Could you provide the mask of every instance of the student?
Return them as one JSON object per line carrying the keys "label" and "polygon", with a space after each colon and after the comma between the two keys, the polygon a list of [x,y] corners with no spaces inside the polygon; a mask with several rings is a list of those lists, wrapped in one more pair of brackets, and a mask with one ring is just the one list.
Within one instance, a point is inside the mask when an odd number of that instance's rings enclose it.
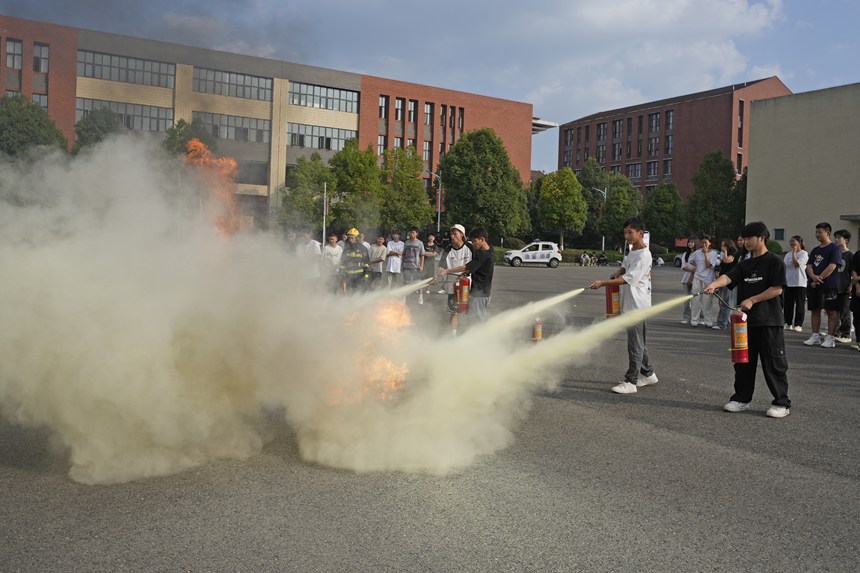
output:
{"label": "student", "polygon": [[[819,345],[823,348],[835,348],[835,342],[834,337],[838,321],[838,291],[839,277],[837,271],[843,261],[840,248],[833,244],[830,239],[832,228],[828,222],[823,222],[816,225],[815,235],[820,244],[810,252],[806,270],[808,280],[807,293],[808,307],[811,312],[812,335],[803,344],[808,346]],[[820,333],[822,308],[827,315],[828,321],[827,336],[822,340]]]}
{"label": "student", "polygon": [[[687,246],[681,257],[681,267],[683,271],[681,282],[683,288],[686,294],[691,294],[692,284],[696,267],[690,261],[691,256],[695,252],[698,239],[695,237],[689,237],[687,241]],[[691,309],[691,299],[685,302],[681,324],[689,324],[692,316]]]}
{"label": "student", "polygon": [[[644,241],[644,225],[640,219],[634,217],[624,222],[623,231],[625,240],[630,247],[630,251],[622,263],[622,267],[612,274],[610,280],[594,281],[588,288],[596,289],[610,285],[620,285],[620,289],[622,313],[651,307],[651,292],[650,275],[652,264],[652,256]],[[621,394],[636,393],[638,388],[657,383],[658,379],[651,364],[646,345],[647,326],[644,320],[627,329],[629,367],[623,381],[612,388],[613,392]]]}
{"label": "student", "polygon": [[472,229],[469,235],[470,241],[474,252],[472,260],[460,266],[443,270],[442,274],[470,273],[471,277],[469,304],[470,312],[474,311],[479,322],[485,322],[488,306],[490,301],[494,268],[493,248],[489,242],[487,229],[483,228]]}
{"label": "student", "polygon": [[789,244],[790,248],[789,252],[785,254],[784,261],[786,268],[786,288],[784,292],[784,316],[785,324],[784,329],[802,332],[802,326],[806,310],[806,268],[808,261],[808,254],[805,249],[802,237],[796,235],[791,237]]}
{"label": "student", "polygon": [[[467,265],[474,257],[474,250],[471,244],[465,242],[465,227],[459,224],[454,224],[450,230],[450,244],[442,253],[441,266],[436,275],[441,277],[454,273],[454,269]],[[450,316],[451,336],[457,336],[458,320],[458,306],[454,292],[455,281],[446,281],[444,288],[447,293],[447,311]]]}
{"label": "student", "polygon": [[728,412],[740,412],[748,409],[754,393],[757,364],[760,358],[766,383],[774,398],[771,406],[766,413],[767,417],[781,418],[789,415],[791,402],[788,397],[787,360],[785,355],[782,300],[781,295],[785,286],[785,266],[781,258],[767,250],[766,243],[770,233],[763,222],[754,222],[745,226],[742,233],[744,244],[751,257],[742,260],[728,272],[706,286],[703,292],[711,295],[719,288],[731,285],[736,285],[740,309],[747,314],[749,359],[748,363],[734,363],[735,376],[734,393],[723,409]]}
{"label": "student", "polygon": [[853,253],[849,248],[851,233],[845,229],[841,229],[834,232],[834,242],[840,250],[842,262],[837,271],[839,278],[839,282],[837,290],[838,324],[835,335],[835,342],[851,343],[851,312],[850,307],[851,285],[850,265]]}
{"label": "student", "polygon": [[[711,249],[711,237],[705,234],[701,240],[701,248],[693,253],[690,259],[690,264],[695,266],[692,288],[692,293],[700,293],[704,286],[714,281],[715,275],[715,268],[719,263],[719,258],[717,252]],[[700,323],[707,327],[713,327],[715,318],[714,305],[715,300],[711,297],[699,297],[691,299],[691,326],[697,327]]]}

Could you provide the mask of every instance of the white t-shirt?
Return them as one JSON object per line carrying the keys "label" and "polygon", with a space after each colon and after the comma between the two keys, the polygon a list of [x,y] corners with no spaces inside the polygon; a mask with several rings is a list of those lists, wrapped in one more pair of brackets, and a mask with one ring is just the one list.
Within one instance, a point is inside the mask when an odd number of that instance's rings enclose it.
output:
{"label": "white t-shirt", "polygon": [[389,253],[394,252],[400,252],[401,255],[391,255],[387,257],[385,271],[391,273],[400,273],[402,267],[402,253],[406,244],[402,241],[394,241],[392,240],[388,242],[387,247]]}
{"label": "white t-shirt", "polygon": [[682,284],[686,284],[691,283],[691,278],[692,270],[688,270],[690,259],[692,257],[692,253],[683,253],[681,257],[681,267],[683,271],[681,282]]}
{"label": "white t-shirt", "polygon": [[651,282],[650,275],[652,264],[652,256],[648,248],[644,248],[636,250],[631,250],[625,258],[622,265],[626,272],[621,277],[626,283],[620,287],[621,307],[621,313],[651,307]]}
{"label": "white t-shirt", "polygon": [[[465,265],[472,260],[472,250],[464,243],[461,248],[457,249],[452,246],[445,256],[445,268],[450,269]],[[447,294],[454,294],[454,284],[458,278],[454,275],[448,275],[445,287]]]}
{"label": "white t-shirt", "polygon": [[321,242],[311,239],[306,245],[299,247],[300,251],[300,258],[304,273],[305,278],[320,278]]}
{"label": "white t-shirt", "polygon": [[691,254],[690,262],[696,266],[696,270],[694,274],[694,278],[702,281],[705,285],[709,284],[715,280],[715,266],[719,264],[719,255],[717,251],[712,249],[708,250],[708,259],[712,265],[709,268],[706,264],[705,253],[700,249]]}
{"label": "white t-shirt", "polygon": [[806,269],[808,261],[808,253],[804,250],[797,252],[797,259],[800,267],[794,268],[793,259],[791,251],[787,252],[784,257],[784,262],[786,270],[786,287],[803,287],[807,286],[807,282]]}
{"label": "white t-shirt", "polygon": [[325,272],[328,274],[333,274],[339,272],[340,261],[343,250],[339,245],[331,246],[327,244],[323,248],[323,260]]}

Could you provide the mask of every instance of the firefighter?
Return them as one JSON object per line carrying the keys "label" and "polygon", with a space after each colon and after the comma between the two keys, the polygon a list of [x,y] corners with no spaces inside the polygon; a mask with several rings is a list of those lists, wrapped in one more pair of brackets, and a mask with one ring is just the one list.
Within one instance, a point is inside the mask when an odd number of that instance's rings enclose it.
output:
{"label": "firefighter", "polygon": [[369,275],[369,255],[366,248],[358,241],[359,231],[353,227],[347,233],[347,239],[344,245],[340,263],[341,285],[344,294],[351,292],[359,292],[365,288],[366,281]]}
{"label": "firefighter", "polygon": [[754,222],[745,226],[742,232],[744,245],[751,257],[740,261],[728,272],[706,286],[702,292],[712,294],[720,287],[736,285],[740,310],[748,315],[748,362],[735,363],[734,393],[723,409],[728,412],[740,412],[749,408],[754,392],[757,363],[760,357],[766,383],[774,398],[771,406],[766,413],[767,417],[780,418],[789,415],[791,402],[788,397],[787,360],[785,355],[783,321],[783,305],[781,295],[785,286],[785,265],[781,258],[768,251],[766,243],[770,233],[763,222]]}

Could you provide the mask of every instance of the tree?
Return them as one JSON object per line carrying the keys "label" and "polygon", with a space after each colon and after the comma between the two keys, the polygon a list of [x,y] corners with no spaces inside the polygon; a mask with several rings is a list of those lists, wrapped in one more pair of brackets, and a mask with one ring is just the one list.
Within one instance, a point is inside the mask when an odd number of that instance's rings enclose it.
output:
{"label": "tree", "polygon": [[391,231],[400,229],[406,230],[412,227],[423,227],[432,220],[434,208],[424,187],[422,178],[423,161],[416,153],[414,147],[405,150],[398,148],[386,150],[383,160],[382,169],[383,185],[380,198],[380,221],[382,228]]}
{"label": "tree", "polygon": [[183,119],[179,119],[173,127],[169,128],[166,132],[167,136],[163,143],[164,148],[170,153],[174,155],[183,155],[187,153],[187,145],[190,140],[195,138],[201,141],[209,150],[213,152],[217,150],[217,141],[210,131],[208,131],[200,120],[194,120],[190,123]]}
{"label": "tree", "polygon": [[626,176],[617,173],[613,173],[608,175],[607,190],[607,197],[599,227],[602,234],[608,237],[615,237],[616,241],[610,241],[610,244],[620,245],[622,235],[623,223],[628,219],[638,214],[641,207],[641,195]]}
{"label": "tree", "polygon": [[299,157],[295,167],[290,169],[288,175],[287,186],[281,189],[282,199],[282,204],[279,218],[286,228],[294,230],[307,227],[317,230],[322,229],[323,203],[324,188],[327,184],[331,187],[332,174],[328,167],[323,161],[319,153],[313,152],[309,159],[303,156]]}
{"label": "tree", "polygon": [[527,210],[533,233],[535,237],[542,237],[546,233],[541,224],[540,218],[538,214],[538,205],[540,201],[542,187],[546,176],[544,173],[542,176],[530,182],[529,188],[526,193],[526,198]]}
{"label": "tree", "polygon": [[468,228],[485,227],[493,235],[514,235],[528,232],[531,226],[529,221],[525,190],[517,171],[511,162],[502,141],[492,129],[485,128],[464,133],[440,162],[440,169],[446,187],[445,206],[447,223],[464,223]]}
{"label": "tree", "polygon": [[108,108],[98,108],[90,111],[89,113],[76,123],[75,128],[76,140],[72,151],[76,154],[85,147],[94,145],[102,141],[110,134],[117,131],[120,126],[116,113]]}
{"label": "tree", "polygon": [[586,221],[588,208],[582,196],[582,187],[570,168],[565,168],[544,177],[537,209],[541,228],[558,232],[560,245],[564,250],[564,234],[577,235],[581,233]]}
{"label": "tree", "polygon": [[604,195],[595,189],[606,190],[609,185],[610,175],[600,165],[594,157],[589,157],[585,162],[581,171],[577,177],[582,187],[582,194],[588,208],[587,219],[582,232],[581,241],[584,245],[598,245],[602,234],[600,222],[604,204]]}
{"label": "tree", "polygon": [[68,146],[66,138],[58,128],[45,110],[41,106],[22,96],[18,95],[10,97],[0,97],[0,152],[10,156],[17,156],[32,148],[43,145],[66,150]]}
{"label": "tree", "polygon": [[644,206],[642,214],[646,227],[650,232],[654,241],[664,246],[673,246],[676,238],[683,236],[686,228],[684,206],[676,187],[673,183],[662,183],[651,192]]}
{"label": "tree", "polygon": [[[734,163],[718,150],[705,155],[698,170],[692,179],[695,191],[687,198],[687,226],[689,231],[698,234],[709,234],[715,237],[734,237],[740,229],[736,214],[738,210],[736,190],[736,175]],[[745,189],[743,189],[744,198],[740,201],[745,204]]]}
{"label": "tree", "polygon": [[344,148],[333,156],[329,162],[333,172],[334,187],[330,202],[331,224],[335,226],[348,227],[356,227],[363,230],[378,228],[380,219],[380,203],[382,191],[381,174],[377,161],[377,156],[372,146],[363,151],[359,149],[357,140],[351,139],[345,142]]}

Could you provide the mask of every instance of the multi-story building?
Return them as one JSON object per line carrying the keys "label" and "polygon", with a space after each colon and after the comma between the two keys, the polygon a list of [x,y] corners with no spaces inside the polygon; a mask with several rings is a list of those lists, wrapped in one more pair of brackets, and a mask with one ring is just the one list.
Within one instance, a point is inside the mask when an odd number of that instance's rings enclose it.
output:
{"label": "multi-story building", "polygon": [[751,150],[746,215],[747,221],[762,220],[769,226],[773,237],[786,249],[791,235],[803,236],[808,251],[817,244],[814,237],[815,225],[824,221],[829,222],[834,230],[846,227],[852,234],[851,250],[856,250],[860,236],[860,135],[860,83],[847,85],[755,102],[752,107],[754,120],[751,127]]}
{"label": "multi-story building", "polygon": [[531,135],[554,125],[533,118],[530,104],[305,65],[32,21],[0,15],[0,82],[6,94],[22,94],[43,106],[72,143],[75,123],[93,109],[109,106],[127,128],[162,133],[180,119],[201,121],[217,139],[219,153],[236,158],[239,168],[237,191],[245,212],[261,223],[279,206],[277,189],[285,184],[287,171],[299,157],[318,151],[325,160],[342,148],[346,139],[357,138],[362,149],[370,145],[381,155],[386,148],[412,147],[423,156],[428,189],[439,159],[467,131],[490,126],[502,140],[524,184],[530,180]]}
{"label": "multi-story building", "polygon": [[674,182],[682,198],[693,192],[691,179],[706,154],[719,149],[734,162],[739,176],[748,164],[750,102],[791,94],[790,90],[775,76],[769,78],[593,114],[562,125],[559,131],[558,168],[569,167],[578,173],[588,157],[594,157],[605,170],[625,174],[645,197],[661,182]]}

